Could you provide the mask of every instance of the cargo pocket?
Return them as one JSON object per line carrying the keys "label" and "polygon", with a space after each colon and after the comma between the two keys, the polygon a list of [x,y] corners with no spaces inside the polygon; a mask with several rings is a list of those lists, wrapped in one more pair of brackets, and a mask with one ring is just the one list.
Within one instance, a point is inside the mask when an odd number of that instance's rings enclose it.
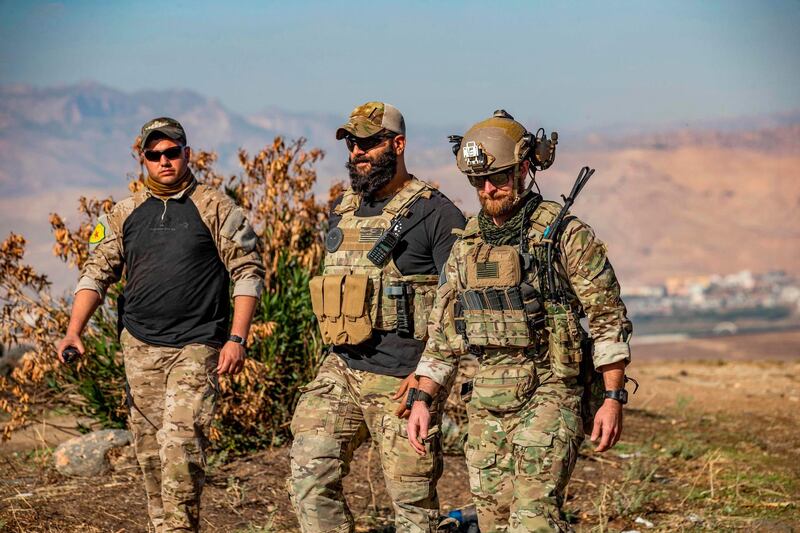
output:
{"label": "cargo pocket", "polygon": [[465,451],[469,477],[470,491],[475,495],[483,494],[492,489],[491,477],[493,476],[491,469],[495,468],[497,463],[497,455],[493,450],[468,449]]}
{"label": "cargo pocket", "polygon": [[216,352],[210,356],[206,369],[206,387],[202,397],[201,405],[195,425],[204,436],[206,434],[212,423],[217,410],[220,393],[219,379],[216,370],[218,359]]}
{"label": "cargo pocket", "polygon": [[367,308],[367,297],[370,280],[368,276],[362,275],[346,275],[344,282],[342,304],[343,324],[346,335],[346,343],[351,344],[359,344],[370,338],[372,329],[372,323]]}
{"label": "cargo pocket", "polygon": [[[534,428],[520,429],[513,438],[515,462],[515,473],[521,477],[517,479],[531,478],[528,483],[547,484],[558,493],[562,494],[568,482],[578,456],[578,450],[583,439],[578,416],[570,407],[565,405],[557,410],[557,418],[553,418],[551,423],[545,423],[544,426],[553,428],[550,432]],[[530,421],[541,425],[543,421],[535,418]]]}
{"label": "cargo pocket", "polygon": [[531,365],[527,366],[522,366],[518,364],[493,365],[480,368],[473,379],[473,386],[471,402],[473,406],[500,413],[514,412],[520,409],[530,398],[538,385],[538,381]]}
{"label": "cargo pocket", "polygon": [[544,471],[544,465],[553,460],[554,446],[554,439],[555,433],[550,433],[539,431],[534,432],[530,431],[516,435],[512,440],[514,447],[515,469],[515,474],[519,476],[530,477],[541,477]]}
{"label": "cargo pocket", "polygon": [[434,474],[436,463],[435,455],[439,455],[440,439],[440,430],[439,425],[432,426],[428,432],[428,438],[424,441],[426,452],[425,456],[420,456],[415,452],[408,439],[406,420],[398,418],[394,415],[385,415],[383,419],[383,439],[381,445],[381,451],[384,470],[391,479],[402,482],[421,481],[430,481]]}
{"label": "cargo pocket", "polygon": [[341,385],[330,379],[322,378],[313,381],[299,389],[301,396],[295,409],[290,426],[291,432],[295,436],[303,432],[322,430],[332,433],[336,425],[336,417],[340,409],[344,389]]}

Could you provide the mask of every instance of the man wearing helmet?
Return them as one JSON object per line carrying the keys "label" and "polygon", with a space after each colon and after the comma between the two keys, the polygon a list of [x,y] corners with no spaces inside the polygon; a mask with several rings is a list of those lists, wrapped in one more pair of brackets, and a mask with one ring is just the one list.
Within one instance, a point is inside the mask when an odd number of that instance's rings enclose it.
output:
{"label": "man wearing helmet", "polygon": [[[429,322],[429,339],[416,370],[419,391],[434,396],[450,384],[460,356],[468,352],[479,360],[479,369],[471,382],[462,387],[462,398],[468,399],[469,432],[465,449],[471,487],[482,531],[569,531],[561,512],[565,487],[573,470],[586,427],[600,452],[613,447],[622,431],[622,405],[627,401],[624,370],[630,359],[629,339],[632,329],[606,249],[590,227],[567,213],[558,203],[545,201],[526,184],[527,176],[552,165],[558,136],[532,135],[502,109],[492,117],[473,126],[463,137],[452,137],[458,167],[477,190],[482,210],[468,222],[445,266]],[[420,455],[430,427],[430,414],[425,402],[415,401],[408,422],[409,440]],[[582,176],[566,203],[567,208],[590,174]],[[591,396],[605,398],[592,419]],[[588,317],[590,335],[581,328],[579,318]],[[605,394],[590,394],[605,386]]]}

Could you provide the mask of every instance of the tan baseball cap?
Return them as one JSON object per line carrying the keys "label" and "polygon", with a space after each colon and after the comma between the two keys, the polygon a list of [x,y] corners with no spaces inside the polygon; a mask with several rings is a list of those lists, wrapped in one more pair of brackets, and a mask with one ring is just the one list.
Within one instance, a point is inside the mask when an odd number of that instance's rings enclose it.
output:
{"label": "tan baseball cap", "polygon": [[387,103],[372,101],[357,107],[351,112],[348,122],[339,128],[336,132],[336,139],[340,140],[349,133],[359,138],[366,138],[386,130],[401,135],[405,135],[405,124],[403,116],[395,106]]}

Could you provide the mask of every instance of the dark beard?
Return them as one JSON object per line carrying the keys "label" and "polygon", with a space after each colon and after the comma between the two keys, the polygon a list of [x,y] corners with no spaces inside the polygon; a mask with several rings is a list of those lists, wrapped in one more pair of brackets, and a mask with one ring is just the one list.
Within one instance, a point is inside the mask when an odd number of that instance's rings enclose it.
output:
{"label": "dark beard", "polygon": [[[352,189],[358,194],[364,198],[372,198],[374,194],[384,187],[392,180],[396,173],[397,165],[397,155],[392,149],[388,149],[372,161],[364,155],[347,162],[346,166],[349,172]],[[356,165],[360,162],[371,162],[370,170],[366,174],[359,172]]]}

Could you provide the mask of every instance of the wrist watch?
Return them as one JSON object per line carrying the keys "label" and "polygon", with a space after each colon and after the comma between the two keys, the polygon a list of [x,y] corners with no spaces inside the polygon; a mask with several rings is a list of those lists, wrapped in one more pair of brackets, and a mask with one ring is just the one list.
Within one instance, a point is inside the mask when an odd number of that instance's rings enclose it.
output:
{"label": "wrist watch", "polygon": [[246,340],[241,337],[237,335],[231,334],[227,340],[238,344],[246,348]]}
{"label": "wrist watch", "polygon": [[427,407],[431,406],[433,402],[433,397],[426,392],[413,387],[409,389],[406,401],[406,408],[411,409],[415,401],[423,401]]}
{"label": "wrist watch", "polygon": [[421,390],[417,390],[415,401],[423,401],[427,407],[431,407],[434,399],[431,395],[426,392]]}
{"label": "wrist watch", "polygon": [[628,395],[626,389],[619,389],[617,390],[606,390],[604,393],[604,398],[609,398],[618,401],[621,405],[625,405],[628,401]]}

